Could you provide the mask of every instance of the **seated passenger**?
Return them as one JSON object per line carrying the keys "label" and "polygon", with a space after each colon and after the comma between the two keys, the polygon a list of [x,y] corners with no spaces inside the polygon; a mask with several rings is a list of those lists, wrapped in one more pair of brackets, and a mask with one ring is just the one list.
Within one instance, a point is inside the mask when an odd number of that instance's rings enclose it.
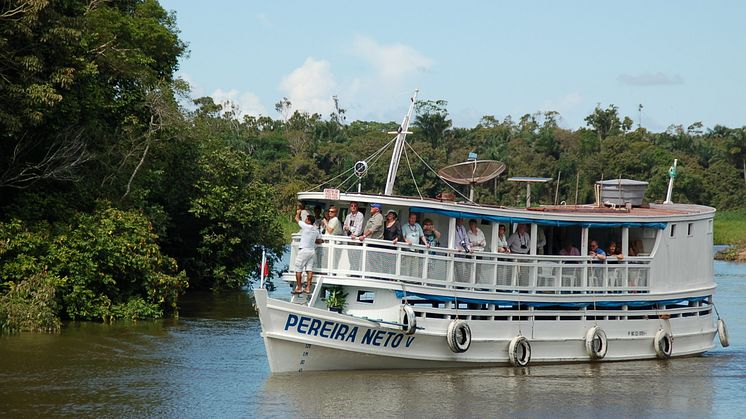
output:
{"label": "seated passenger", "polygon": [[564,242],[563,246],[564,247],[560,250],[559,255],[566,256],[580,256],[580,252],[569,240]]}
{"label": "seated passenger", "polygon": [[530,235],[526,231],[526,224],[518,224],[516,231],[508,238],[507,243],[511,253],[526,254],[530,253],[530,247],[531,241]]}
{"label": "seated passenger", "polygon": [[497,253],[510,253],[510,249],[509,249],[505,233],[506,233],[506,227],[503,225],[499,225],[498,230],[498,234],[496,248]]}
{"label": "seated passenger", "polygon": [[608,247],[607,256],[612,257],[614,257],[619,260],[622,260],[624,257],[620,249],[617,247],[617,243],[615,241],[611,241]]}
{"label": "seated passenger", "polygon": [[395,210],[391,209],[387,211],[385,224],[384,225],[384,230],[383,239],[392,241],[392,244],[396,244],[400,240],[402,239],[402,231],[401,226],[398,220],[398,216]]}
{"label": "seated passenger", "polygon": [[424,219],[423,224],[423,233],[426,243],[427,247],[436,247],[440,246],[439,240],[441,236],[441,233],[435,229],[432,219]]}
{"label": "seated passenger", "polygon": [[469,230],[467,231],[467,235],[471,244],[471,250],[478,252],[483,252],[486,246],[486,241],[485,236],[482,230],[477,227],[477,221],[473,219],[469,221]]}
{"label": "seated passenger", "polygon": [[596,259],[600,261],[605,261],[607,257],[607,256],[604,250],[599,247],[597,241],[593,240],[592,240],[589,245],[589,255],[592,259]]}

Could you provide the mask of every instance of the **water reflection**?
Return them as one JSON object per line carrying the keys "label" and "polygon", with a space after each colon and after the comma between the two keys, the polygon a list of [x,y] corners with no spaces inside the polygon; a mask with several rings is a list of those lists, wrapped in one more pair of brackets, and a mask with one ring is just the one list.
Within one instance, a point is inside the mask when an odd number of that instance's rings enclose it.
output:
{"label": "water reflection", "polygon": [[683,414],[689,416],[709,416],[713,411],[714,387],[713,376],[706,371],[717,367],[718,357],[704,357],[683,360],[541,366],[525,368],[495,368],[471,370],[442,370],[438,371],[310,373],[301,375],[272,375],[263,389],[268,398],[263,401],[259,414],[269,415],[280,411],[284,414],[296,415],[353,417],[377,414],[384,416],[494,416],[501,415],[538,416],[639,416]]}
{"label": "water reflection", "polygon": [[[725,349],[718,347],[704,356],[666,361],[645,361],[458,370],[370,371],[270,375],[252,299],[246,291],[221,295],[191,293],[183,303],[180,319],[108,325],[89,323],[67,325],[61,335],[26,334],[0,338],[0,417],[53,416],[88,416],[249,417],[258,416],[347,417],[370,416],[551,416],[741,416],[746,370],[746,345],[743,338],[746,327],[746,265],[716,262],[718,289],[716,297],[720,314],[728,321],[732,347]],[[287,289],[280,289],[277,295],[287,295]]]}

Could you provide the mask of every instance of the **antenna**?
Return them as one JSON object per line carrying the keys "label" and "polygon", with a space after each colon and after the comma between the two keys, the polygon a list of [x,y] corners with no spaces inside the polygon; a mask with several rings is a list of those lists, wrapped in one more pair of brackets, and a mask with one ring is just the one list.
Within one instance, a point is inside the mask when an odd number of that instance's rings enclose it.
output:
{"label": "antenna", "polygon": [[406,137],[407,134],[412,134],[408,130],[415,103],[419,91],[418,88],[410,99],[410,105],[407,113],[397,131],[388,133],[397,135],[387,178],[384,194],[388,195],[392,194],[401,155]]}

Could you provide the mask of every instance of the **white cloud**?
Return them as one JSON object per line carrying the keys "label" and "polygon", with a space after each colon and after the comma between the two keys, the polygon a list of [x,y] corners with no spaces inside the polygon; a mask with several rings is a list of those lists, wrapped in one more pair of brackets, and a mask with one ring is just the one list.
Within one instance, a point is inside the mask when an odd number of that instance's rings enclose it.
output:
{"label": "white cloud", "polygon": [[285,92],[292,105],[292,110],[299,110],[311,113],[319,113],[326,116],[331,113],[334,107],[332,97],[336,93],[337,84],[329,62],[325,60],[318,60],[309,56],[304,63],[282,79],[280,86],[281,90]]}
{"label": "white cloud", "polygon": [[547,100],[541,105],[541,111],[555,111],[564,114],[573,110],[583,103],[583,98],[581,94],[577,92],[571,92],[559,98]]}
{"label": "white cloud", "polygon": [[370,38],[359,35],[355,37],[353,44],[353,53],[369,62],[376,72],[377,76],[385,82],[398,82],[410,75],[429,70],[433,64],[432,60],[413,48],[409,46],[399,43],[387,45],[383,45]]}
{"label": "white cloud", "polygon": [[215,102],[224,106],[224,109],[229,109],[233,105],[238,106],[238,116],[242,117],[246,115],[251,115],[255,116],[262,115],[267,115],[266,110],[258,96],[251,92],[240,92],[235,89],[224,91],[222,89],[218,89],[213,92],[211,96]]}
{"label": "white cloud", "polygon": [[643,86],[670,85],[674,85],[683,84],[684,82],[683,78],[679,75],[675,75],[669,76],[661,72],[655,73],[644,73],[637,75],[622,74],[618,76],[617,80],[626,85]]}

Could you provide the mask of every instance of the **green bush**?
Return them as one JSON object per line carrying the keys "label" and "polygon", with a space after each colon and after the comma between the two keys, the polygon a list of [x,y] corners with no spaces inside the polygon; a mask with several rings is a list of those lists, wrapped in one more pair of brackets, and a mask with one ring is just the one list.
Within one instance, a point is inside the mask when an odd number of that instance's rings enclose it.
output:
{"label": "green bush", "polygon": [[[92,213],[78,213],[69,224],[60,223],[53,226],[43,223],[29,227],[17,220],[0,224],[0,293],[0,326],[4,331],[27,330],[54,330],[46,316],[37,314],[39,303],[57,317],[78,320],[98,320],[158,318],[177,311],[177,299],[187,286],[186,274],[178,272],[175,259],[162,255],[148,219],[140,212],[119,210],[103,204]],[[37,326],[33,326],[17,320],[38,318]]]}
{"label": "green bush", "polygon": [[23,331],[52,333],[60,330],[60,320],[57,316],[58,306],[56,300],[56,278],[45,272],[41,272],[17,283],[10,283],[8,292],[0,296],[0,334],[9,333],[15,333]]}

